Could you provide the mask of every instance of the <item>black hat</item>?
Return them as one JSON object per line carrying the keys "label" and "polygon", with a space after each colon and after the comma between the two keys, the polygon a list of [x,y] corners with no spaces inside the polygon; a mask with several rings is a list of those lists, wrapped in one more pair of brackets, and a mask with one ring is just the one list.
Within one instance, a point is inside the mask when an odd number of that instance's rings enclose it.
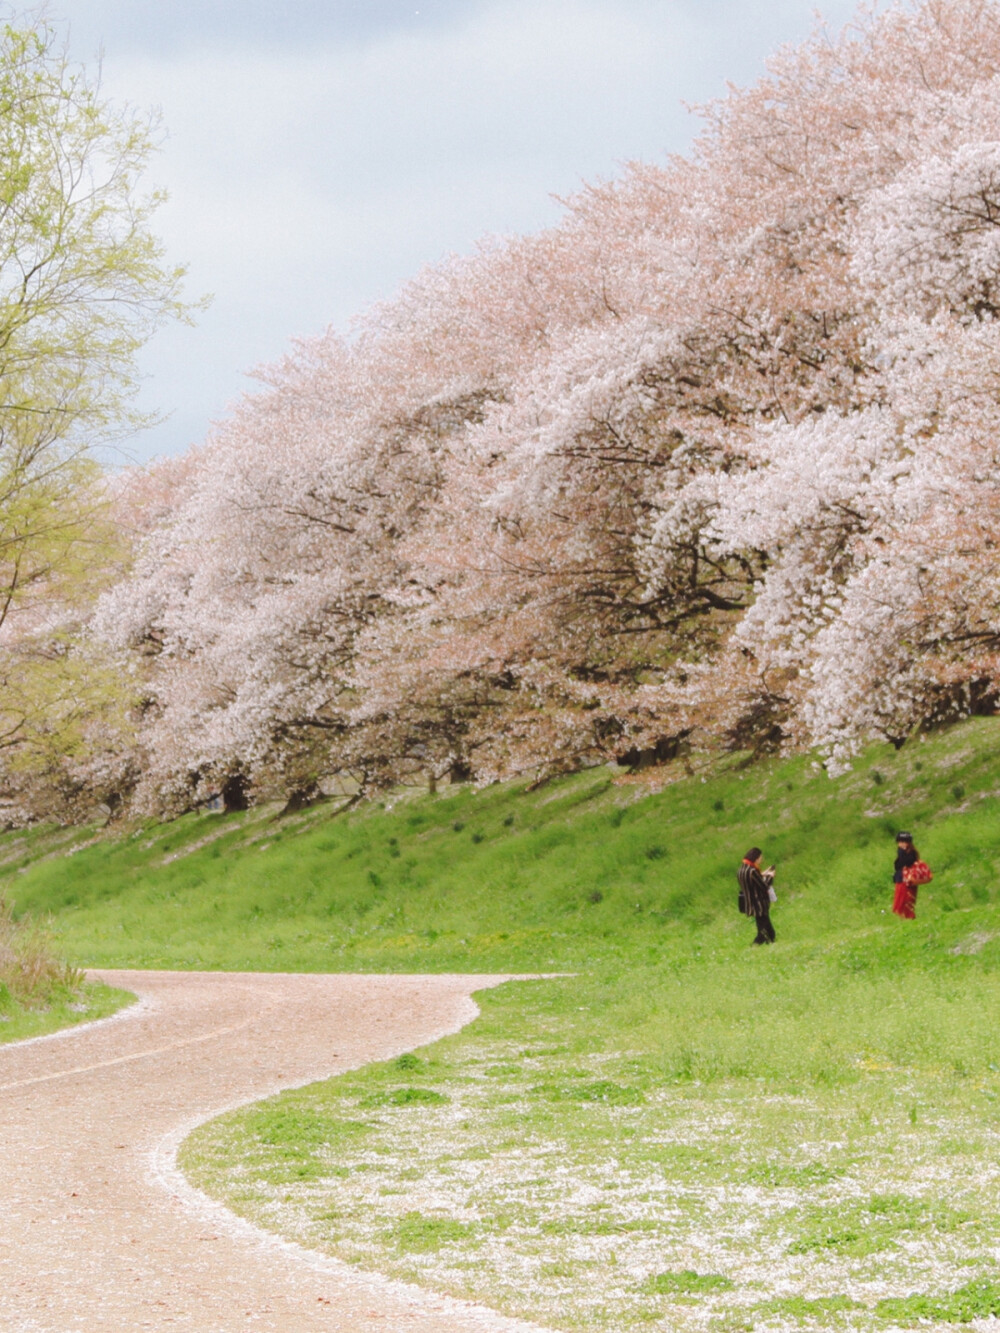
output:
{"label": "black hat", "polygon": [[913,836],[908,832],[900,831],[896,836],[896,842],[901,842],[913,843]]}

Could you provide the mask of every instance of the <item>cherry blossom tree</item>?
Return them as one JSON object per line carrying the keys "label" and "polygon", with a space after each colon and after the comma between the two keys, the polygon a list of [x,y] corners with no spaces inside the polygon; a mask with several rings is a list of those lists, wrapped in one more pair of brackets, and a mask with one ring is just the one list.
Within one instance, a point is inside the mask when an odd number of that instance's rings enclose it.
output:
{"label": "cherry blossom tree", "polygon": [[134,763],[138,807],[176,810],[221,790],[231,803],[268,795],[308,799],[336,776],[361,793],[403,781],[501,777],[717,745],[747,751],[818,746],[836,769],[872,736],[902,744],[916,729],[994,705],[1000,692],[997,570],[1000,245],[1000,7],[991,0],[931,0],[890,9],[776,56],[765,79],[710,106],[692,155],[660,166],[640,164],[568,201],[560,224],[534,237],[495,241],[420,274],[396,298],[367,313],[346,341],[329,334],[297,346],[182,468],[129,483],[136,559],[93,618],[92,638],[130,664],[143,696]]}

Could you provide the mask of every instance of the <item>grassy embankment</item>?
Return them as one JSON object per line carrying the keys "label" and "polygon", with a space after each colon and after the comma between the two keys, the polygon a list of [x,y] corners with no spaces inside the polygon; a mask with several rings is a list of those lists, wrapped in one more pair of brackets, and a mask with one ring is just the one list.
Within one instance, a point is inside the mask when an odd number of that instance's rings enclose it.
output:
{"label": "grassy embankment", "polygon": [[[236,819],[202,816],[88,845],[87,833],[39,831],[0,843],[19,907],[55,912],[58,947],[77,963],[292,969],[576,971],[574,978],[518,984],[484,995],[481,1021],[423,1053],[297,1092],[213,1123],[187,1141],[184,1162],[197,1180],[249,1217],[346,1258],[568,1329],[882,1328],[1000,1313],[998,1167],[1000,1140],[1000,723],[982,720],[897,753],[879,748],[835,784],[802,759],[740,771],[732,765],[647,798],[596,770],[531,794],[515,787],[410,799],[336,820],[324,809],[280,822],[267,810]],[[776,947],[749,949],[751,927],[735,914],[735,862],[752,840],[780,865]],[[911,824],[936,875],[912,924],[888,914],[893,831]]]}

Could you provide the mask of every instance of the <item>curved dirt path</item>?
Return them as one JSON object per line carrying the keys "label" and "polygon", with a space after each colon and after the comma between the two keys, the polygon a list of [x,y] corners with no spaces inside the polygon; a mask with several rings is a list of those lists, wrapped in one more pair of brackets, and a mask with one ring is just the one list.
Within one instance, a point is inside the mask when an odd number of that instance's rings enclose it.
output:
{"label": "curved dirt path", "polygon": [[388,1333],[502,1333],[529,1328],[484,1309],[422,1293],[266,1236],[187,1186],[174,1165],[175,1148],[190,1128],[230,1107],[415,1047],[462,1026],[477,1014],[470,993],[506,980],[495,976],[400,977],[99,971],[90,975],[138,994],[141,1004],[108,1021],[0,1049],[0,1329],[5,1333],[132,1333],[145,1329],[196,1330],[200,1333]]}

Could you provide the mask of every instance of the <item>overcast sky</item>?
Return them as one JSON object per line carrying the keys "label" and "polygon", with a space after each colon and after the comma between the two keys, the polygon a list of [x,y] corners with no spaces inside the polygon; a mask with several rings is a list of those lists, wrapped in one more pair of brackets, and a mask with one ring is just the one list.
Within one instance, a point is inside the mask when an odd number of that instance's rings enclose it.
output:
{"label": "overcast sky", "polygon": [[[144,353],[144,406],[169,414],[169,420],[132,444],[135,458],[177,452],[197,441],[249,384],[246,372],[281,355],[292,337],[348,325],[352,315],[392,291],[424,264],[470,248],[482,235],[537,230],[559,217],[553,196],[571,193],[583,182],[613,176],[628,159],[658,160],[687,147],[698,122],[681,105],[721,95],[727,82],[751,83],[776,46],[806,37],[813,23],[814,0],[52,0],[50,17],[68,24],[72,56],[89,63],[102,52],[105,90],[113,98],[160,109],[168,136],[152,174],[171,194],[158,219],[172,261],[190,265],[189,294],[213,293],[213,303],[195,327],[160,333]],[[854,13],[854,0],[826,0],[823,15],[837,29]]]}

